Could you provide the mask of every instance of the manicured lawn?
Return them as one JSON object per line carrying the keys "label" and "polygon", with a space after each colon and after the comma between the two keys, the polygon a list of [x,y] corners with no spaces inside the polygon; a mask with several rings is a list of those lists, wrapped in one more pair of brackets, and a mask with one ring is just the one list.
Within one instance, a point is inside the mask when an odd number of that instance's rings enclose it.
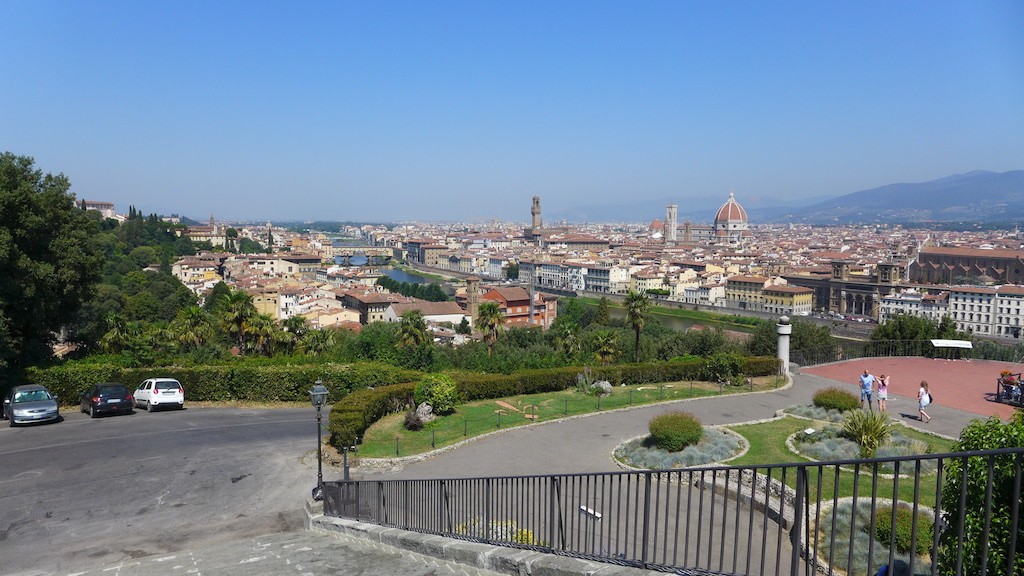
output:
{"label": "manicured lawn", "polygon": [[[738,465],[766,465],[780,463],[800,463],[809,461],[788,450],[785,445],[786,438],[792,434],[809,427],[819,428],[827,424],[786,416],[769,422],[728,427],[742,435],[751,443],[749,453],[728,463]],[[839,498],[853,496],[855,480],[857,495],[870,497],[872,493],[872,480],[873,466],[861,466],[859,478],[852,469],[840,469],[838,493]],[[819,492],[824,499],[831,499],[835,492],[836,480],[835,467],[818,468],[813,466],[808,468],[808,496],[816,500]],[[896,427],[903,435],[927,443],[931,453],[949,452],[953,447],[955,441],[903,427]],[[914,470],[912,464],[901,467],[901,473],[909,476],[898,480],[898,492],[900,500],[910,501],[914,500]],[[936,477],[934,473],[922,473],[919,477],[919,502],[934,503],[936,492]],[[879,478],[875,487],[877,498],[892,498],[894,480]],[[792,488],[796,487],[796,475],[794,470],[789,470],[785,479],[786,484]],[[771,476],[781,479],[780,471],[773,471]]]}
{"label": "manicured lawn", "polygon": [[[478,401],[457,405],[454,414],[437,418],[418,431],[410,431],[403,428],[405,414],[393,414],[372,425],[367,431],[360,447],[360,455],[364,457],[387,457],[415,455],[500,429],[594,412],[688,398],[747,392],[752,388],[730,386],[720,387],[717,383],[685,381],[670,383],[614,387],[610,396],[599,397],[574,390]],[[753,378],[753,390],[766,390],[780,387],[784,382],[778,377]]]}

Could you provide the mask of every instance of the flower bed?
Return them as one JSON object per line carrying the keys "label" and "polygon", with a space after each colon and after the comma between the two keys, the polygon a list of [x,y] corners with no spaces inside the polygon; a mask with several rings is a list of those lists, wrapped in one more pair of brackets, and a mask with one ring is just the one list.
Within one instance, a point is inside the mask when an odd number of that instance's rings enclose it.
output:
{"label": "flower bed", "polygon": [[[896,541],[894,558],[910,563],[910,544],[916,544],[917,553],[915,563],[916,567],[929,566],[933,535],[934,511],[920,506],[917,511],[917,541],[911,540],[913,515],[912,505],[905,502],[897,502],[896,524],[892,522],[892,501],[876,501],[873,523],[871,501],[860,500],[854,509],[852,499],[844,498],[834,508],[824,513],[817,535],[817,552],[825,564],[843,570],[852,567],[850,574],[875,574],[880,566],[888,562],[891,542]],[[852,557],[850,556],[851,544],[851,526],[856,528],[852,533]],[[833,520],[836,527],[832,531]]]}
{"label": "flower bed", "polygon": [[677,452],[671,452],[655,447],[648,436],[641,436],[627,441],[617,446],[613,453],[614,460],[632,468],[658,470],[698,466],[723,462],[740,454],[746,447],[746,441],[738,434],[715,427],[705,427],[703,438],[696,444]]}
{"label": "flower bed", "polygon": [[[796,454],[821,461],[856,459],[860,457],[860,447],[856,442],[842,436],[842,430],[836,425],[826,425],[821,429],[812,433],[798,432],[791,437],[791,444]],[[898,430],[894,430],[889,440],[878,449],[876,457],[882,458],[886,457],[924,455],[930,452],[928,443],[907,436]],[[933,473],[937,465],[935,460],[921,461],[921,473]],[[896,471],[892,463],[883,463],[878,468],[879,472],[891,474]],[[900,473],[906,473],[912,471],[904,467]]]}

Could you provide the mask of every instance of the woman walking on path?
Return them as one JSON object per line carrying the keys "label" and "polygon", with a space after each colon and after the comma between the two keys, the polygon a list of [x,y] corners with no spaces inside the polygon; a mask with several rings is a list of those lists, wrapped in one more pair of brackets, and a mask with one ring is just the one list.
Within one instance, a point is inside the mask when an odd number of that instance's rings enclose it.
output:
{"label": "woman walking on path", "polygon": [[889,383],[889,377],[883,374],[879,377],[877,387],[877,398],[879,411],[883,413],[887,411],[887,391]]}
{"label": "woman walking on path", "polygon": [[921,386],[918,393],[919,407],[919,420],[926,423],[930,421],[931,417],[925,412],[925,408],[931,403],[931,398],[928,387],[927,381],[921,380]]}

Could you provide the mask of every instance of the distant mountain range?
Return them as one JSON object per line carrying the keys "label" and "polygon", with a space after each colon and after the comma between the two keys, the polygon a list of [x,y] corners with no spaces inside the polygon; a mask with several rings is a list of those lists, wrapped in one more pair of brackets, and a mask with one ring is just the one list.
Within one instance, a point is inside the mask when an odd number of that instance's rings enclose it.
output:
{"label": "distant mountain range", "polygon": [[[744,207],[751,222],[789,222],[815,224],[854,224],[936,222],[1003,222],[1024,221],[1024,169],[1005,172],[976,171],[954,175],[923,183],[897,183],[835,197],[822,197],[797,201],[781,201],[777,199],[738,197],[737,201]],[[679,206],[678,221],[689,220],[698,223],[710,223],[725,197],[702,197],[682,199],[664,198],[617,205],[583,206],[545,215],[545,221],[566,220],[572,222],[630,221],[641,222],[664,219],[666,204],[674,202]]]}

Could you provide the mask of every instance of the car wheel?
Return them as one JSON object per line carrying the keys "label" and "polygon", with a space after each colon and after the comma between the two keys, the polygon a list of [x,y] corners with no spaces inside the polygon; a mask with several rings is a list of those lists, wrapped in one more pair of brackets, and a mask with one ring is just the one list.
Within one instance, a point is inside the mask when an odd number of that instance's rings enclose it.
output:
{"label": "car wheel", "polygon": [[89,413],[90,418],[96,418],[97,414],[95,410],[95,407],[91,406],[90,405],[88,415]]}
{"label": "car wheel", "polygon": [[149,412],[153,412],[153,407],[150,401],[147,401],[146,406],[146,410]]}

